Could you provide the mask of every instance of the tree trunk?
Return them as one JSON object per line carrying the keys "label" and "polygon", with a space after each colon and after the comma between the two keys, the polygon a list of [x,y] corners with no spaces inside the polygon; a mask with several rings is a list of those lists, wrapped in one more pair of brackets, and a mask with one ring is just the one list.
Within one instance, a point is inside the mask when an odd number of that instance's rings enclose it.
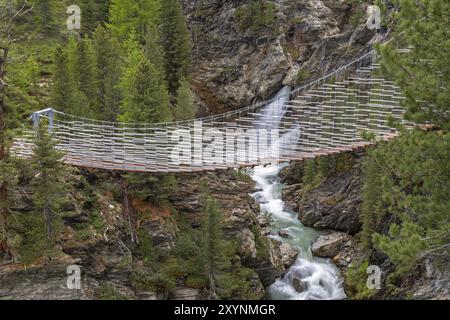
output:
{"label": "tree trunk", "polygon": [[139,240],[135,232],[135,223],[132,212],[132,207],[130,203],[128,192],[128,183],[125,181],[123,181],[123,193],[124,191],[123,205],[125,216],[126,216],[128,221],[131,239],[132,244],[133,243],[139,243]]}
{"label": "tree trunk", "polygon": [[43,212],[47,230],[47,236],[50,241],[53,241],[53,215],[50,207],[47,201],[45,205],[44,204]]}

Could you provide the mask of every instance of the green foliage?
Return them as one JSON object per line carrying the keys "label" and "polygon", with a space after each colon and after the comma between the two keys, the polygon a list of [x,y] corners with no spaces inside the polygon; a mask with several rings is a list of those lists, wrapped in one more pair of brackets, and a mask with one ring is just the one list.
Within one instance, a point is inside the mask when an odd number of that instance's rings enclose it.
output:
{"label": "green foliage", "polygon": [[[84,95],[89,103],[88,109],[83,112],[83,116],[95,116],[92,111],[96,109],[94,105],[97,95],[95,73],[96,69],[95,68],[94,55],[92,49],[92,44],[90,39],[85,38],[79,41],[76,46],[76,51],[74,54],[75,58],[74,65],[71,71],[71,75],[75,78],[79,92]],[[79,110],[85,108],[83,105],[78,105]]]}
{"label": "green foliage", "polygon": [[102,0],[98,1],[86,0],[79,0],[77,4],[80,6],[82,16],[81,27],[81,34],[88,35],[93,33],[96,28],[105,24],[108,17],[109,6],[110,0]]}
{"label": "green foliage", "polygon": [[396,267],[396,274],[403,275],[410,271],[415,267],[415,263],[419,253],[425,249],[428,246],[422,238],[424,234],[424,229],[418,225],[414,223],[406,221],[401,226],[397,224],[392,224],[390,227],[388,236],[377,234],[373,234],[373,241],[376,247],[388,255],[389,259]]}
{"label": "green foliage", "polygon": [[136,122],[153,123],[169,121],[171,117],[169,106],[169,99],[165,81],[161,71],[152,64],[145,56],[144,51],[136,39],[135,33],[131,33],[129,38],[125,43],[126,56],[122,74],[119,83],[119,87],[122,93],[121,115],[118,119],[124,122]]}
{"label": "green foliage", "polygon": [[361,135],[362,139],[367,140],[365,141],[370,141],[372,142],[376,140],[376,134],[374,132],[365,130],[361,132]]}
{"label": "green foliage", "polygon": [[[386,143],[370,151],[369,156],[364,163],[365,182],[363,192],[363,228],[361,238],[366,248],[373,248],[374,243],[376,248],[384,252],[396,266],[398,274],[403,274],[409,271],[415,261],[430,250],[434,252],[448,241],[448,229],[450,225],[448,213],[450,209],[450,190],[447,182],[450,177],[448,150],[450,150],[450,136],[446,133],[424,132],[420,130],[415,130],[408,132],[403,132],[400,137],[390,143]],[[390,230],[389,234],[382,234],[388,226]],[[386,221],[394,221],[394,224],[386,226]]]}
{"label": "green foliage", "polygon": [[355,27],[362,23],[362,19],[364,18],[365,14],[364,6],[364,2],[360,0],[352,0],[347,2],[352,5],[351,6],[351,14],[349,18],[349,21],[352,26]]}
{"label": "green foliage", "polygon": [[73,70],[75,62],[73,62],[73,53],[76,49],[76,42],[75,44],[75,48],[68,49],[58,48],[55,53],[55,63],[53,75],[53,85],[52,102],[55,107],[71,114],[86,115],[89,111],[89,102],[85,94],[80,91],[78,87],[78,81]]}
{"label": "green foliage", "polygon": [[59,25],[57,21],[57,6],[55,1],[43,0],[35,0],[34,4],[33,15],[35,19],[38,30],[42,33],[48,36],[52,36],[59,32]]}
{"label": "green foliage", "polygon": [[296,84],[300,84],[306,82],[304,81],[308,80],[311,75],[310,74],[307,70],[303,69],[300,69],[297,74],[296,79]]}
{"label": "green foliage", "polygon": [[148,32],[153,29],[159,24],[160,19],[161,1],[159,0],[110,0],[109,22],[108,26],[116,37],[121,41],[128,39],[130,33],[134,31],[137,33],[137,38],[141,44],[145,44],[145,38]]}
{"label": "green foliage", "polygon": [[127,300],[127,297],[121,294],[113,285],[106,282],[104,282],[96,289],[95,296],[96,298],[100,300],[107,300],[111,301],[116,300]]}
{"label": "green foliage", "polygon": [[138,269],[134,271],[131,277],[131,280],[134,287],[139,290],[152,290],[164,293],[169,291],[176,286],[175,279],[166,272],[156,271],[146,271]]}
{"label": "green foliage", "polygon": [[223,238],[221,226],[223,218],[218,202],[209,196],[206,196],[203,201],[202,222],[201,226],[202,238],[200,243],[201,249],[201,265],[203,266],[205,275],[208,280],[210,296],[215,298],[217,287],[221,285],[221,277],[223,274],[223,270],[229,266],[230,261],[227,256],[227,243]]}
{"label": "green foliage", "polygon": [[350,267],[346,275],[346,291],[349,297],[355,300],[361,300],[368,299],[372,298],[377,291],[373,289],[369,289],[367,285],[367,279],[368,277],[367,270],[369,266],[369,261],[364,261],[359,264],[355,264]]}
{"label": "green foliage", "polygon": [[[253,225],[249,227],[254,236],[257,254],[258,257],[262,259],[270,259],[270,247],[269,240],[260,234],[258,227]],[[268,220],[268,222],[272,221],[273,220]]]}
{"label": "green foliage", "polygon": [[316,163],[315,159],[310,159],[306,161],[304,170],[303,183],[310,184],[312,184],[314,181],[315,176],[316,178],[317,170]]}
{"label": "green foliage", "polygon": [[96,84],[97,88],[95,105],[97,106],[97,118],[109,121],[115,121],[118,113],[121,99],[120,91],[116,89],[119,82],[121,66],[121,51],[117,40],[112,35],[110,31],[102,27],[98,27],[93,34],[93,48],[96,66]]}
{"label": "green foliage", "polygon": [[34,141],[33,154],[31,158],[31,163],[33,168],[37,173],[32,182],[33,192],[32,198],[35,211],[43,215],[47,229],[47,233],[49,240],[54,240],[55,226],[57,222],[59,208],[66,195],[65,190],[65,183],[61,181],[65,171],[62,161],[63,153],[56,149],[57,142],[54,138],[52,134],[48,132],[48,128],[45,121],[41,121],[37,129]]}
{"label": "green foliage", "polygon": [[190,88],[189,83],[186,79],[182,78],[180,86],[177,91],[176,102],[175,107],[173,110],[173,115],[174,119],[178,121],[194,119],[198,110],[194,104],[194,99],[193,94]]}
{"label": "green foliage", "polygon": [[317,159],[317,161],[318,173],[323,177],[327,177],[332,173],[335,166],[334,165],[334,158],[330,156],[322,156]]}
{"label": "green foliage", "polygon": [[169,93],[173,97],[177,96],[177,91],[182,82],[182,80],[189,77],[191,64],[191,43],[190,34],[179,0],[162,0],[161,17],[161,41],[164,52],[164,58],[165,76],[167,81]]}
{"label": "green foliage", "polygon": [[[406,117],[419,123],[430,122],[448,129],[450,125],[449,117],[450,95],[448,89],[448,84],[450,80],[450,44],[448,40],[450,35],[449,22],[450,2],[438,0],[421,0],[417,1],[399,0],[392,0],[393,5],[398,6],[399,10],[391,13],[392,27],[394,31],[392,35],[393,41],[378,48],[382,58],[382,67],[385,74],[391,76],[401,88],[406,98],[404,105],[407,109]],[[396,50],[400,48],[410,48],[409,53],[401,53]]]}
{"label": "green foliage", "polygon": [[140,199],[144,200],[149,201],[155,204],[164,204],[168,202],[168,198],[173,191],[176,185],[176,179],[174,175],[166,174],[168,175],[153,175],[146,173],[129,173],[124,176],[129,185],[129,191],[131,195]]}
{"label": "green foliage", "polygon": [[250,30],[252,34],[258,34],[263,31],[266,30],[274,31],[274,27],[276,19],[277,8],[273,3],[265,1],[257,0],[250,0],[250,3],[240,6],[236,11],[236,17],[238,21],[240,30],[243,31]]}
{"label": "green foliage", "polygon": [[153,290],[159,292],[166,293],[176,286],[175,278],[168,267],[167,254],[160,249],[155,247],[148,233],[142,231],[138,233],[140,241],[136,249],[135,254],[144,262],[144,267],[134,269],[131,278],[131,282],[136,289],[143,290]]}
{"label": "green foliage", "polygon": [[130,83],[125,83],[129,86],[127,92],[123,91],[123,95],[128,98],[123,103],[121,107],[122,113],[118,120],[125,122],[137,123],[135,122],[153,123],[166,122],[171,120],[169,104],[169,99],[165,82],[158,69],[145,58],[143,58],[138,65],[137,72],[132,79]]}
{"label": "green foliage", "polygon": [[14,252],[16,252],[19,257],[21,262],[27,265],[33,263],[38,257],[47,256],[52,252],[53,244],[48,238],[46,226],[46,222],[42,214],[22,214],[20,215],[16,215],[14,219],[11,219],[11,227],[14,231],[15,235],[10,244]]}

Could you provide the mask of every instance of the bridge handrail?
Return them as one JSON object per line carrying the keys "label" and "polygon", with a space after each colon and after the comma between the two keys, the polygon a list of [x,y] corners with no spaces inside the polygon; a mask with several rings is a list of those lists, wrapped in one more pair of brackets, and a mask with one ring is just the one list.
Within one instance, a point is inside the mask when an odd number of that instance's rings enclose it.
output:
{"label": "bridge handrail", "polygon": [[[176,121],[153,123],[149,123],[139,122],[135,123],[131,122],[117,122],[100,120],[72,115],[50,108],[45,109],[46,112],[50,109],[52,109],[55,115],[61,115],[87,122],[120,126],[125,124],[129,126],[148,126],[152,127],[159,126],[166,126],[183,125],[195,122],[196,121],[203,121],[205,122],[218,120],[262,107],[277,100],[286,98],[299,93],[316,85],[334,76],[356,64],[364,59],[365,59],[376,54],[376,50],[370,50],[370,51],[357,58],[349,63],[335,69],[321,77],[296,88],[287,94],[274,97],[273,98],[256,103],[249,106],[219,114],[198,118],[180,121]],[[36,111],[40,113],[45,110]]]}

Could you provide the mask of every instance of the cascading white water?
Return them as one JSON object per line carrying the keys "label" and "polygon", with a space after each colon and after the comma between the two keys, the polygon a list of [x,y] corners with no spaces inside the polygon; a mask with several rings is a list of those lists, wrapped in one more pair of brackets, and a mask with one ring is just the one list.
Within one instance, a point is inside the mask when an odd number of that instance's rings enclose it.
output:
{"label": "cascading white water", "polygon": [[[258,192],[252,195],[260,205],[262,214],[269,214],[273,221],[271,237],[278,241],[285,241],[299,251],[299,255],[294,265],[288,270],[284,276],[267,289],[267,298],[272,299],[307,300],[338,299],[345,299],[345,293],[343,289],[338,270],[330,261],[313,257],[310,248],[311,243],[320,233],[301,224],[296,213],[285,209],[281,194],[284,185],[280,182],[279,173],[284,165],[261,167],[255,168],[252,177],[256,183]],[[266,118],[277,119],[279,124],[287,109],[279,103],[284,99],[280,98],[265,107],[264,114]],[[279,139],[288,139],[293,143],[300,138],[300,128],[296,127]],[[283,88],[276,97],[283,97],[289,94],[289,88]],[[279,231],[289,235],[288,239],[280,236]],[[259,125],[264,126],[263,122]]]}

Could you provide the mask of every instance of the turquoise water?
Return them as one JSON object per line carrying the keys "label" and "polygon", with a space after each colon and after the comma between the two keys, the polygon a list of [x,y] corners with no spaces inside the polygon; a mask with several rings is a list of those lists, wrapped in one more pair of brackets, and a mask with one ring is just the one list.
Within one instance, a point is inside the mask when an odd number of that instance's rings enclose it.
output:
{"label": "turquoise water", "polygon": [[[279,279],[271,286],[267,290],[267,298],[277,300],[319,300],[344,299],[345,295],[338,269],[327,259],[314,258],[311,253],[310,247],[312,241],[321,233],[313,229],[306,227],[300,222],[296,213],[286,209],[281,195],[284,185],[280,183],[279,173],[283,166],[271,166],[267,167],[255,167],[252,179],[256,182],[258,191],[252,195],[260,204],[261,210],[261,214],[268,214],[272,217],[273,223],[270,237],[278,241],[286,242],[293,246],[299,253],[297,260],[293,266],[289,269],[283,277]],[[292,283],[295,278],[299,279],[305,287],[305,291],[299,292],[294,288]],[[289,234],[289,238],[284,238],[277,235],[281,231]]]}

